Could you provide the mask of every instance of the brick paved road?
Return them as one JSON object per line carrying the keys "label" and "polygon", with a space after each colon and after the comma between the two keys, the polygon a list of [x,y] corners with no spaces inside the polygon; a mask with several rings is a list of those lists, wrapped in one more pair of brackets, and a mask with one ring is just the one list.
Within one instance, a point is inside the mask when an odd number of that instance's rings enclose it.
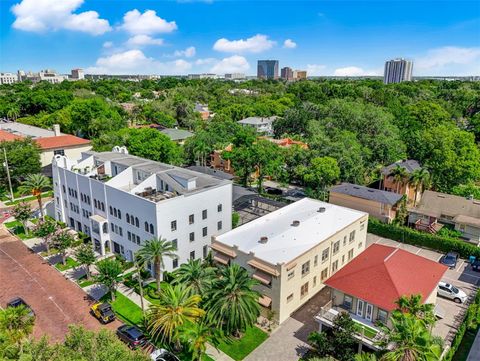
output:
{"label": "brick paved road", "polygon": [[[62,340],[70,324],[83,324],[87,329],[98,330],[103,326],[89,314],[90,300],[86,299],[86,294],[78,287],[66,279],[52,267],[45,263],[41,257],[31,252],[23,243],[12,236],[4,229],[0,227],[0,306],[4,307],[9,300],[18,296],[23,298],[33,309],[37,315],[34,331],[34,336],[39,337],[45,334],[49,336],[52,341]],[[118,320],[106,326],[111,329],[115,329],[121,324]]]}

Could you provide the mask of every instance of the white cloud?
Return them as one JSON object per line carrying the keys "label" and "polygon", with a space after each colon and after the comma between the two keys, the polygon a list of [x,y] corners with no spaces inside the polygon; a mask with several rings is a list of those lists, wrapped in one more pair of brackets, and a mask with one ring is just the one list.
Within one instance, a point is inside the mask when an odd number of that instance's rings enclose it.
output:
{"label": "white cloud", "polygon": [[365,70],[362,68],[354,66],[349,66],[347,67],[339,68],[335,69],[334,74],[336,76],[374,76],[381,75],[381,71],[380,69],[374,70]]}
{"label": "white cloud", "polygon": [[133,49],[102,57],[97,59],[95,66],[87,68],[86,72],[94,74],[164,74],[166,75],[183,74],[192,67],[190,63],[182,59],[169,62],[161,62],[151,57],[147,57],[140,49]]}
{"label": "white cloud", "polygon": [[157,38],[153,38],[148,35],[141,34],[133,36],[127,40],[126,44],[131,47],[138,47],[150,45],[163,45],[164,42],[163,39]]}
{"label": "white cloud", "polygon": [[297,45],[294,41],[290,39],[286,39],[284,42],[283,47],[286,48],[292,49],[297,47]]}
{"label": "white cloud", "polygon": [[136,9],[126,12],[123,18],[123,24],[119,27],[132,34],[147,34],[145,35],[160,33],[168,33],[173,31],[177,29],[177,24],[173,21],[169,22],[165,20],[158,16],[154,10],[147,10],[142,14]]}
{"label": "white cloud", "polygon": [[218,61],[218,59],[214,58],[201,58],[203,59],[198,59],[195,61],[195,65],[209,65],[216,64]]}
{"label": "white cloud", "polygon": [[107,41],[103,43],[103,48],[112,48],[114,44],[112,41]]}
{"label": "white cloud", "polygon": [[268,36],[260,34],[254,36],[247,39],[232,40],[232,41],[225,38],[222,38],[216,41],[212,49],[223,52],[238,53],[248,52],[253,53],[257,53],[271,49],[275,45],[274,41],[268,39]]}
{"label": "white cloud", "polygon": [[316,76],[321,75],[324,70],[325,70],[326,66],[321,64],[308,64],[307,67],[307,75],[312,76]]}
{"label": "white cloud", "polygon": [[476,47],[466,48],[450,46],[449,46],[428,50],[425,55],[417,57],[414,61],[414,72],[419,73],[422,75],[476,75],[480,74],[480,48]]}
{"label": "white cloud", "polygon": [[174,52],[174,56],[177,57],[185,57],[189,58],[195,56],[196,52],[196,51],[195,47],[191,46],[192,47],[189,47],[184,50],[178,50]]}
{"label": "white cloud", "polygon": [[99,14],[95,11],[87,11],[79,13],[72,13],[76,10],[83,4],[84,0],[22,0],[21,2],[12,6],[11,10],[16,17],[12,26],[16,29],[35,32],[45,32],[51,30],[56,30],[65,29],[75,31],[85,32],[94,35],[99,35],[111,30],[108,20],[99,18]]}
{"label": "white cloud", "polygon": [[225,58],[220,61],[212,67],[210,71],[215,74],[236,73],[236,72],[243,73],[249,70],[250,66],[248,62],[245,57],[237,55],[233,55],[233,56]]}

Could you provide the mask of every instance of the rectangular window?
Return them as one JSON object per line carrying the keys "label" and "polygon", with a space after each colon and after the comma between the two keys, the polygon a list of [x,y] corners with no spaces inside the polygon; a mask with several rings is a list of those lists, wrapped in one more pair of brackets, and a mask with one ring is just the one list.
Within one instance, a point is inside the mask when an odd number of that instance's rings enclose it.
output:
{"label": "rectangular window", "polygon": [[308,294],[308,282],[306,283],[305,284],[301,286],[301,297],[303,297]]}
{"label": "rectangular window", "polygon": [[358,245],[358,249],[362,248],[363,243],[361,241]]}
{"label": "rectangular window", "polygon": [[347,236],[344,236],[343,243],[344,247],[346,244],[347,240]]}
{"label": "rectangular window", "polygon": [[349,243],[352,243],[355,239],[355,231],[354,229],[351,233],[350,231],[349,239]]}
{"label": "rectangular window", "polygon": [[222,204],[218,204],[217,207],[217,211],[220,212],[222,211]]}
{"label": "rectangular window", "polygon": [[174,258],[172,261],[172,268],[174,269],[178,267],[178,258]]}
{"label": "rectangular window", "polygon": [[348,261],[350,261],[353,257],[354,251],[352,248],[350,251],[349,249],[348,256]]}
{"label": "rectangular window", "polygon": [[314,260],[314,266],[317,266],[318,262],[318,255],[315,255]]}
{"label": "rectangular window", "polygon": [[343,305],[347,310],[351,310],[353,301],[352,297],[348,296],[349,295],[344,295],[344,298]]}
{"label": "rectangular window", "polygon": [[207,210],[203,210],[202,213],[202,218],[203,220],[207,219]]}
{"label": "rectangular window", "polygon": [[378,309],[378,311],[377,320],[383,323],[384,324],[386,324],[387,320],[388,313],[385,311],[381,309]]}
{"label": "rectangular window", "polygon": [[189,234],[189,238],[190,242],[193,242],[195,239],[195,234],[196,233],[192,232]]}
{"label": "rectangular window", "polygon": [[203,247],[203,258],[205,259],[207,257],[208,253],[208,247],[209,246],[205,245]]}
{"label": "rectangular window", "polygon": [[193,224],[194,222],[194,214],[190,214],[192,215],[189,215],[189,224]]}
{"label": "rectangular window", "polygon": [[54,150],[54,155],[59,155],[64,156],[65,154],[64,149],[56,149],[58,150]]}
{"label": "rectangular window", "polygon": [[287,303],[292,301],[293,299],[293,293],[288,296],[287,297]]}
{"label": "rectangular window", "polygon": [[329,256],[329,248],[328,248],[322,251],[322,263],[328,260]]}
{"label": "rectangular window", "polygon": [[202,236],[205,237],[206,237],[208,232],[207,227],[203,227],[202,232]]}
{"label": "rectangular window", "polygon": [[217,230],[221,230],[223,225],[222,226],[222,221],[218,221],[217,224]]}
{"label": "rectangular window", "polygon": [[333,248],[333,254],[335,254],[339,251],[340,247],[340,241],[338,241],[334,243]]}
{"label": "rectangular window", "polygon": [[328,276],[328,268],[326,268],[322,270],[321,273],[321,281],[324,281]]}
{"label": "rectangular window", "polygon": [[195,259],[195,251],[191,251],[190,254],[190,259],[193,260]]}
{"label": "rectangular window", "polygon": [[310,261],[308,261],[302,265],[302,277],[309,273],[310,267]]}
{"label": "rectangular window", "polygon": [[342,255],[342,266],[344,264],[345,260],[345,255]]}
{"label": "rectangular window", "polygon": [[176,231],[177,229],[177,224],[176,219],[175,221],[171,221],[171,231]]}
{"label": "rectangular window", "polygon": [[288,271],[287,278],[289,280],[294,277],[295,273],[295,271],[293,270],[289,272]]}
{"label": "rectangular window", "polygon": [[173,239],[171,242],[173,247],[175,247],[175,249],[178,249],[178,243],[177,239]]}
{"label": "rectangular window", "polygon": [[336,272],[338,269],[338,260],[337,260],[333,262],[332,265],[332,273]]}
{"label": "rectangular window", "polygon": [[317,278],[318,277],[314,276],[313,281],[313,287],[315,287],[317,282]]}
{"label": "rectangular window", "polygon": [[361,222],[360,226],[360,230],[363,230],[365,227],[365,221],[364,221],[362,222]]}

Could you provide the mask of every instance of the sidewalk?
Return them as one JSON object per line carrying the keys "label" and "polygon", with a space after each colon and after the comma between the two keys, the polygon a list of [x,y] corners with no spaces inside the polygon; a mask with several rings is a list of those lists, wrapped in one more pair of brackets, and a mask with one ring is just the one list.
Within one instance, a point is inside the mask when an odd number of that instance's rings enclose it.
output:
{"label": "sidewalk", "polygon": [[[132,289],[126,286],[122,283],[120,283],[117,289],[118,291],[140,307],[141,307],[141,297]],[[146,309],[151,305],[151,302],[144,298],[143,299],[144,305]]]}
{"label": "sidewalk", "polygon": [[468,355],[467,361],[476,361],[480,360],[480,332],[478,332],[475,339],[473,344]]}

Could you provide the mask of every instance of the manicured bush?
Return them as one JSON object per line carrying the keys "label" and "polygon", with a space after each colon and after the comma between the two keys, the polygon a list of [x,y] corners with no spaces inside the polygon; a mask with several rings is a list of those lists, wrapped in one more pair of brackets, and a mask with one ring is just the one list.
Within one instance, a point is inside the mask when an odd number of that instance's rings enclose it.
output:
{"label": "manicured bush", "polygon": [[459,253],[462,258],[467,258],[470,256],[474,256],[480,259],[480,248],[472,244],[453,238],[430,234],[425,232],[418,231],[408,227],[394,225],[383,223],[375,219],[369,219],[368,232],[379,236],[395,240],[404,243],[439,251],[443,253],[451,251],[455,251]]}

